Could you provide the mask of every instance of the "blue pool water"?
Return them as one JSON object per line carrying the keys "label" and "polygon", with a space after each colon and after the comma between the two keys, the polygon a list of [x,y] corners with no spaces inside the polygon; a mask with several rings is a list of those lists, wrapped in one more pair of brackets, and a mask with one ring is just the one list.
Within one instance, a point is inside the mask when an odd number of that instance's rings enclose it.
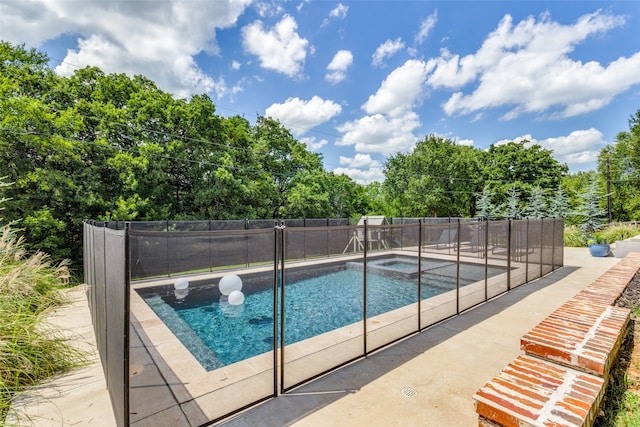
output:
{"label": "blue pool water", "polygon": [[[201,284],[192,284],[186,298],[176,299],[172,285],[138,291],[150,306],[206,369],[210,370],[273,350],[273,304],[272,273],[260,276],[243,277],[245,300],[242,306],[232,306],[218,293],[217,281]],[[285,344],[291,344],[362,320],[363,302],[362,288],[363,272],[356,263],[307,268],[297,273],[287,271],[285,302]],[[417,259],[408,258],[378,261],[379,269],[371,268],[367,275],[367,308],[369,318],[416,302],[418,297],[417,284]],[[456,288],[456,263],[437,260],[422,260],[423,270],[421,292],[422,300]],[[460,280],[461,286],[484,279],[484,265],[466,264]],[[500,267],[489,267],[489,276],[499,274],[507,270]],[[376,267],[376,261],[372,261],[371,266]]]}

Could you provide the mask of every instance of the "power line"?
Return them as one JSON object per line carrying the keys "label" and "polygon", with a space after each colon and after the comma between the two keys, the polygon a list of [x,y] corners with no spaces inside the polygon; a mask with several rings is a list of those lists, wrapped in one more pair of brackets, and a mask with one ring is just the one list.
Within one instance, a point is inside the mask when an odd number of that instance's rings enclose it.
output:
{"label": "power line", "polygon": [[[245,173],[253,173],[257,174],[267,172],[275,176],[283,178],[293,178],[296,174],[289,174],[267,171],[245,166],[233,166],[202,159],[179,158],[171,155],[151,152],[141,152],[139,146],[137,149],[120,146],[115,146],[112,144],[106,144],[91,140],[82,140],[75,138],[68,137],[57,134],[50,134],[42,132],[26,131],[20,131],[9,128],[0,128],[0,132],[8,133],[12,135],[33,136],[37,136],[49,138],[53,137],[57,137],[73,143],[81,144],[123,152],[132,153],[142,157],[160,159],[177,163],[185,162],[201,166],[205,165],[217,168],[224,168],[231,171]],[[435,180],[448,181],[452,183],[459,182],[476,182],[475,178],[460,178],[451,176],[422,174],[422,178],[427,178]],[[487,181],[502,184],[515,184],[519,182],[537,182],[534,180],[510,180],[488,179]],[[442,190],[441,193],[448,193],[473,194],[477,191],[449,190]],[[237,147],[225,146],[227,148],[233,149]],[[611,182],[621,182],[616,179]]]}
{"label": "power line", "polygon": [[[197,138],[186,137],[156,130],[145,130],[178,139],[188,140],[194,142],[207,143],[215,145],[223,146],[224,144],[214,142]],[[304,129],[305,131],[336,138],[336,139],[341,138],[344,140],[344,136],[310,128],[302,128],[277,120],[282,125],[289,130],[293,128]],[[538,164],[534,163],[528,164],[519,164],[520,167],[526,166],[545,167],[553,167],[558,165],[562,165],[559,161],[555,164]],[[227,110],[232,111],[243,117],[245,116],[245,113],[222,105],[213,103],[214,107]],[[84,68],[59,59],[50,57],[48,58],[57,60],[61,63],[66,63],[80,69]],[[348,138],[348,141],[354,143],[366,143],[369,142],[352,138]],[[326,163],[323,158],[323,163],[326,165],[336,167],[340,167],[341,165],[333,163]],[[100,120],[104,120],[93,116],[88,116],[78,112],[83,118],[92,118]],[[125,124],[109,121],[107,120],[108,123],[120,126],[125,126]],[[225,145],[225,147],[229,148],[247,150],[240,147],[230,147]],[[422,142],[418,138],[416,142],[417,143]],[[388,143],[382,145],[390,146]],[[298,141],[299,141],[295,136],[293,137]],[[157,89],[163,92],[161,89]]]}

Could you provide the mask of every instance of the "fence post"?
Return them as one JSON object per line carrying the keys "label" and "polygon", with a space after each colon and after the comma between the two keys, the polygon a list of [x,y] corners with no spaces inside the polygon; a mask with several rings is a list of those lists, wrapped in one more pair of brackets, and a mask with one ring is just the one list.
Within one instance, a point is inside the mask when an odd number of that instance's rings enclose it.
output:
{"label": "fence post", "polygon": [[273,347],[273,393],[274,397],[278,396],[278,348],[278,302],[278,292],[279,278],[280,276],[278,262],[279,262],[278,251],[279,247],[278,243],[279,235],[279,227],[274,223],[273,261],[274,259],[273,272],[273,308],[272,312],[273,318],[273,339],[272,343]]}
{"label": "fence post", "polygon": [[165,219],[165,234],[166,238],[165,245],[165,261],[167,268],[167,277],[171,277],[171,265],[169,255],[169,245],[170,241],[169,230],[169,221]]}
{"label": "fence post", "polygon": [[[285,257],[286,251],[285,244],[286,246],[286,235],[284,222],[281,222],[279,227],[280,229],[281,241],[280,252],[281,273],[280,278],[280,324],[280,367],[281,393],[284,393],[284,376],[285,354],[285,295],[286,273]],[[273,322],[277,322],[275,318]]]}
{"label": "fence post", "polygon": [[[488,240],[489,226],[489,222],[488,218],[484,221],[483,240],[483,254],[485,262],[485,296],[484,300],[487,301],[488,299]],[[480,239],[478,239],[478,244],[480,244]]]}
{"label": "fence post", "polygon": [[422,262],[421,257],[422,259],[422,219],[419,219],[418,222],[418,331],[421,331],[421,292]]}
{"label": "fence post", "polygon": [[552,251],[551,255],[552,263],[552,271],[555,271],[556,267],[555,266],[555,256],[556,236],[556,218],[553,219],[552,236]]}
{"label": "fence post", "polygon": [[529,238],[528,240],[529,234],[529,218],[527,218],[526,221],[526,230],[525,237],[526,235],[525,254],[525,264],[526,268],[525,277],[525,283],[528,283],[529,281]]}
{"label": "fence post", "polygon": [[512,219],[509,217],[507,227],[507,291],[511,291],[511,256],[512,258],[511,251],[512,229]]}
{"label": "fence post", "polygon": [[364,324],[363,333],[363,341],[364,355],[367,356],[367,265],[368,239],[368,221],[366,217],[363,221],[364,225],[364,246],[363,269],[363,326]]}
{"label": "fence post", "polygon": [[130,251],[130,243],[129,224],[125,222],[124,233],[124,255],[125,281],[124,304],[125,311],[124,316],[124,356],[124,407],[123,412],[125,419],[125,425],[130,425],[130,377],[129,373],[130,355],[130,289],[130,284],[131,280],[130,275],[130,260],[131,256]]}
{"label": "fence post", "polygon": [[460,310],[459,311],[460,300],[459,302],[460,292],[460,241],[461,223],[459,218],[457,221],[457,228],[456,239],[457,237],[456,246],[457,250],[456,275],[456,313],[459,314]]}

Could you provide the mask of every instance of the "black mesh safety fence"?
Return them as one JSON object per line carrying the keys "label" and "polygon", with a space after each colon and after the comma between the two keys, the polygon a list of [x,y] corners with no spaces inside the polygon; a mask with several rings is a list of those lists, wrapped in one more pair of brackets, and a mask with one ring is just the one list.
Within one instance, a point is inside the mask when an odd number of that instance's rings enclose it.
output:
{"label": "black mesh safety fence", "polygon": [[528,268],[527,282],[534,280],[542,276],[542,228],[543,220],[538,220],[526,219],[527,231],[527,239],[526,260]]}
{"label": "black mesh safety fence", "polygon": [[222,420],[264,400],[270,399],[437,323],[464,312],[499,295],[563,266],[563,223],[562,219],[480,220],[405,218],[399,221],[351,224],[347,221],[326,219],[235,222],[191,221],[124,224],[85,224],[85,279],[90,286],[89,301],[102,362],[108,379],[113,406],[118,420],[141,426],[159,424],[169,412],[182,425],[201,425]]}
{"label": "black mesh safety fence", "polygon": [[421,263],[419,241],[421,223],[406,224],[376,225],[367,227],[367,256],[364,268],[366,280],[363,292],[364,299],[365,355],[418,331],[420,327],[419,293],[420,289],[419,274]]}
{"label": "black mesh safety fence", "polygon": [[364,330],[362,297],[363,293],[365,242],[364,229],[355,226],[300,228],[288,227],[282,228],[283,253],[281,264],[280,312],[281,326],[279,330],[282,366],[279,375],[280,391],[284,392],[333,369],[353,361],[362,356]]}
{"label": "black mesh safety fence", "polygon": [[555,218],[554,221],[553,236],[554,234],[553,255],[553,266],[554,270],[563,266],[564,264],[564,231],[564,222],[562,218]]}
{"label": "black mesh safety fence", "polygon": [[529,254],[534,249],[530,246],[528,220],[519,220],[510,222],[510,239],[505,239],[504,246],[508,244],[508,248],[510,255],[510,262],[512,266],[518,273],[511,275],[509,289],[512,289],[529,281],[529,271],[528,266]]}
{"label": "black mesh safety fence", "polygon": [[99,226],[84,222],[83,231],[84,249],[85,283],[89,286],[88,299],[97,345],[117,426],[129,426],[129,420],[128,363],[129,347],[128,331],[129,327],[129,313],[127,261],[127,247],[126,231],[108,228],[109,224]]}
{"label": "black mesh safety fence", "polygon": [[554,226],[555,222],[553,218],[546,219],[541,219],[541,277],[553,271],[554,239]]}
{"label": "black mesh safety fence", "polygon": [[[131,251],[131,276],[132,280],[165,276],[169,276],[215,270],[229,265],[242,266],[249,266],[265,262],[267,257],[263,255],[264,238],[248,237],[252,233],[244,231],[272,229],[276,226],[283,225],[290,227],[319,228],[307,234],[309,251],[307,256],[313,256],[318,251],[324,253],[331,247],[334,252],[343,243],[339,232],[328,231],[330,228],[348,226],[350,219],[338,218],[323,218],[319,219],[257,220],[163,221],[137,222],[118,223],[119,227],[128,226],[130,231]],[[210,243],[213,236],[217,243],[215,247]],[[321,240],[313,242],[316,237]]]}
{"label": "black mesh safety fence", "polygon": [[[278,308],[276,291],[282,276],[280,266],[276,264],[276,252],[282,249],[281,230],[272,228],[214,231],[170,232],[167,244],[173,248],[172,276],[151,280],[137,281],[132,284],[130,311],[131,325],[130,400],[131,420],[133,426],[177,425],[198,426],[214,422],[276,395],[278,383],[276,375]],[[144,239],[154,232],[131,231],[131,241]],[[202,265],[192,260],[202,260]]]}
{"label": "black mesh safety fence", "polygon": [[203,231],[179,232],[130,231],[131,253],[131,276],[133,280],[153,277],[183,275],[216,270],[221,268],[238,267],[246,267],[271,261],[271,255],[268,249],[272,244],[270,235],[263,233],[264,229],[243,230]]}
{"label": "black mesh safety fence", "polygon": [[519,273],[522,269],[518,269],[515,258],[510,250],[509,242],[510,240],[509,236],[513,236],[513,230],[518,226],[511,221],[502,220],[498,221],[486,221],[485,249],[487,269],[494,265],[500,265],[508,269],[509,273],[506,278],[508,280],[501,280],[498,278],[487,278],[487,300],[508,291],[518,279],[519,276],[524,277],[524,274]]}

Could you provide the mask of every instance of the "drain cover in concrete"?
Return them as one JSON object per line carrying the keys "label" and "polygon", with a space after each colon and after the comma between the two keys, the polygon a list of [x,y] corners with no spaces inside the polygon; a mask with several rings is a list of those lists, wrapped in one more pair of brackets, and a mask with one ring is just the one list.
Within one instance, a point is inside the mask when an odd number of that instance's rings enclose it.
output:
{"label": "drain cover in concrete", "polygon": [[417,395],[417,391],[411,388],[404,387],[406,388],[402,388],[401,393],[406,397],[416,397]]}

